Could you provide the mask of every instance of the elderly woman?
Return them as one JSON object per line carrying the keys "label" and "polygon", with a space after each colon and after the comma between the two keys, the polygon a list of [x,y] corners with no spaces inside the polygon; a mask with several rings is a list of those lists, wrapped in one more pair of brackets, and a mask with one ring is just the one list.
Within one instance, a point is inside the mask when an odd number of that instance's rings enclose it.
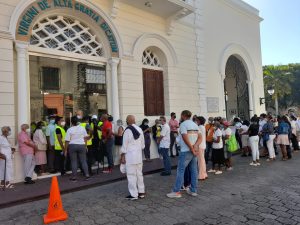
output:
{"label": "elderly woman", "polygon": [[39,170],[38,174],[40,175],[45,172],[45,166],[47,163],[46,151],[47,149],[47,140],[45,135],[42,130],[43,125],[44,125],[42,121],[39,121],[36,126],[36,130],[34,131],[33,140],[36,146],[37,146],[37,150],[35,154],[35,157],[36,165],[39,166]]}
{"label": "elderly woman", "polygon": [[[1,132],[2,130],[2,134],[0,137],[0,172],[1,186],[5,186],[7,188],[14,188],[14,187],[10,182],[12,181],[13,177],[13,173],[12,154],[14,153],[15,149],[10,147],[11,146],[7,138],[10,134],[11,136],[11,131],[10,127],[6,126],[1,128]],[[6,171],[5,180],[4,177],[4,171]],[[6,169],[5,166],[5,159],[6,161]]]}

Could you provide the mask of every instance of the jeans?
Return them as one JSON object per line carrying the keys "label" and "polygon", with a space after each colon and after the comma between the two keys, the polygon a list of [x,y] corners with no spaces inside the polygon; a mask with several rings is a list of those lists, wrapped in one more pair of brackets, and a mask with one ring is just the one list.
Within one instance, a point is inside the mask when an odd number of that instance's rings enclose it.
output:
{"label": "jeans", "polygon": [[254,162],[258,160],[259,160],[259,137],[257,136],[253,136],[249,137],[249,142],[252,152],[252,157]]}
{"label": "jeans", "polygon": [[54,166],[55,170],[59,171],[63,176],[65,173],[65,166],[64,161],[65,163],[65,157],[62,151],[63,150],[55,150],[54,153],[55,153]]}
{"label": "jeans", "polygon": [[109,168],[113,168],[114,164],[113,157],[113,149],[114,141],[111,137],[111,139],[107,139],[105,145],[106,155],[107,153],[108,166]]}
{"label": "jeans", "polygon": [[212,144],[214,143],[210,142],[206,142],[205,156],[205,160],[206,164],[208,164],[210,153],[212,148]]}
{"label": "jeans", "polygon": [[178,163],[176,180],[175,184],[173,188],[173,192],[179,192],[182,185],[183,185],[184,181],[184,174],[187,166],[190,172],[190,179],[191,185],[190,190],[195,193],[197,192],[197,188],[198,178],[197,180],[198,174],[197,161],[197,157],[195,156],[189,151],[190,152],[180,152],[179,157]]}
{"label": "jeans", "polygon": [[86,146],[84,145],[74,144],[70,144],[69,147],[69,153],[71,161],[72,172],[72,176],[75,178],[77,174],[78,165],[77,164],[77,155],[79,158],[80,163],[85,175],[86,176],[88,177],[89,175],[87,163],[86,156]]}
{"label": "jeans", "polygon": [[159,148],[159,154],[162,155],[163,159],[163,161],[165,172],[170,173],[171,173],[171,163],[170,158],[168,152],[169,152],[169,148]]}
{"label": "jeans", "polygon": [[170,155],[173,156],[174,156],[173,151],[173,147],[175,143],[176,155],[178,155],[178,153],[176,145],[176,139],[175,135],[177,135],[177,132],[171,131],[170,134]]}

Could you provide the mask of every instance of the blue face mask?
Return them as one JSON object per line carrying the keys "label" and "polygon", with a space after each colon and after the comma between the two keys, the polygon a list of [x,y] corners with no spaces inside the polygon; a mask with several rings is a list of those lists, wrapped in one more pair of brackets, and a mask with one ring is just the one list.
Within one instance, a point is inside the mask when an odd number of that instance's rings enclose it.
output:
{"label": "blue face mask", "polygon": [[55,120],[50,120],[50,124],[54,124],[55,122]]}

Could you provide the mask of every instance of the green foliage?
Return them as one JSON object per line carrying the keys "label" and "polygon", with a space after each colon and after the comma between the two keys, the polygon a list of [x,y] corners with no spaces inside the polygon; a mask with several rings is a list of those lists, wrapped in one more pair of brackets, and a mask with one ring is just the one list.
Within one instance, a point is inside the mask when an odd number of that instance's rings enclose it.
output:
{"label": "green foliage", "polygon": [[[287,65],[275,65],[277,66],[272,65],[264,66],[263,68],[264,82],[266,101],[268,103],[267,107],[273,107],[272,99],[275,99],[276,94],[278,97],[280,109],[286,109],[292,106],[300,107],[300,64],[289,64]],[[267,90],[269,90],[274,88],[275,92],[272,97],[268,94]]]}

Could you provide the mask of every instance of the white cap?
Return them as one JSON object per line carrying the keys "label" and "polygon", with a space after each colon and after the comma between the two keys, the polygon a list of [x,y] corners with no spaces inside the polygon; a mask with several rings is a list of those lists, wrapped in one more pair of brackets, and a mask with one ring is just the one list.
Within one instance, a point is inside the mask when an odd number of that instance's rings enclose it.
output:
{"label": "white cap", "polygon": [[97,115],[93,115],[92,118],[93,119],[97,119],[98,118]]}

